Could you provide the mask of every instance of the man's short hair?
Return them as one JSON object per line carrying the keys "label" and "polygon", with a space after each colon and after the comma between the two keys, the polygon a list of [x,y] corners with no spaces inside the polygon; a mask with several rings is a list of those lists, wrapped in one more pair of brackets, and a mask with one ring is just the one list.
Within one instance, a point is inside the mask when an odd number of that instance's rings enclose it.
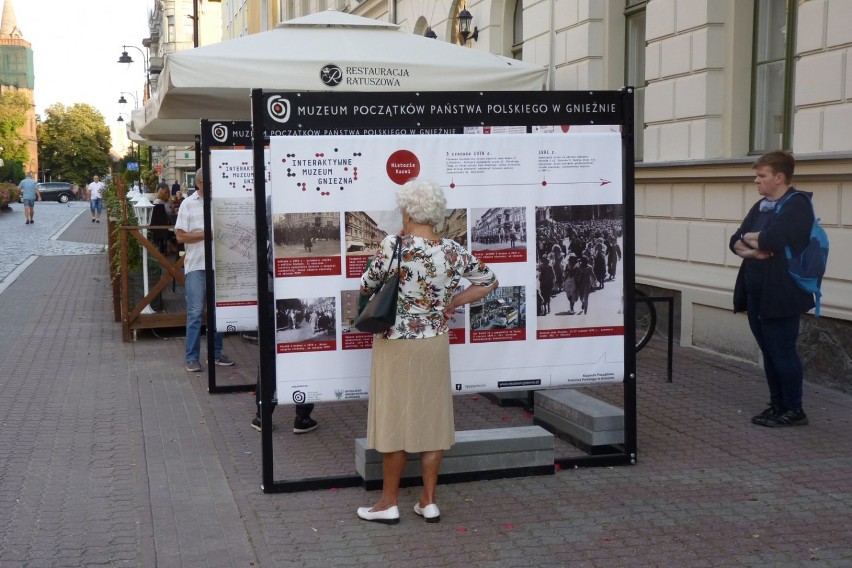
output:
{"label": "man's short hair", "polygon": [[196,180],[198,181],[202,181],[203,183],[203,170],[204,169],[200,168],[196,171]]}
{"label": "man's short hair", "polygon": [[792,180],[795,167],[795,160],[793,156],[790,152],[780,150],[776,150],[765,154],[759,157],[752,166],[753,170],[763,166],[769,166],[775,174],[780,173],[784,175],[788,183]]}

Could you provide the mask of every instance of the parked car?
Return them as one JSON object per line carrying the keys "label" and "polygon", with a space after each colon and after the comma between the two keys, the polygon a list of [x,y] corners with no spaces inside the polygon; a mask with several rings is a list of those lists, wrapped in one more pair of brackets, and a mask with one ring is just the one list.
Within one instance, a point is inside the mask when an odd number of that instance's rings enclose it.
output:
{"label": "parked car", "polygon": [[72,184],[67,182],[45,182],[37,184],[37,188],[41,195],[42,201],[55,200],[61,203],[66,203],[76,198]]}

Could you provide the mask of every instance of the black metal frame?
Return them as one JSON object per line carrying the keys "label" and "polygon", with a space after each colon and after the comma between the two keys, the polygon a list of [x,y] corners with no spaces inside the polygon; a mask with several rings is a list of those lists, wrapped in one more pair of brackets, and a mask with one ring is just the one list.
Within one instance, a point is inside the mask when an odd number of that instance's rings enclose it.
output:
{"label": "black metal frame", "polygon": [[674,318],[674,296],[646,296],[644,297],[637,297],[636,300],[650,305],[665,302],[668,310],[667,317],[668,328],[667,347],[667,382],[673,382],[673,358]]}
{"label": "black metal frame", "polygon": [[[587,124],[620,125],[622,133],[622,185],[623,189],[625,302],[624,381],[625,442],[608,454],[573,458],[557,458],[554,465],[565,467],[626,465],[637,463],[637,433],[634,287],[635,283],[634,168],[634,89],[626,86],[619,91],[579,92],[394,92],[384,93],[350,92],[265,92],[260,89],[252,89],[252,140],[254,172],[265,171],[264,148],[271,135],[403,134],[462,133],[465,126],[502,126],[525,125],[529,131],[534,125]],[[364,482],[358,475],[278,481],[274,479],[272,432],[272,411],[275,405],[275,360],[274,325],[262,325],[274,312],[270,305],[266,263],[258,260],[258,289],[262,463],[262,491],[269,493],[361,486],[372,489],[380,482]],[[257,259],[265,258],[267,240],[265,175],[254,175],[254,184]],[[503,470],[438,476],[441,483],[550,474],[555,467]],[[300,112],[301,108],[377,109],[378,114],[355,112],[329,116]],[[488,105],[504,105],[513,112],[491,113]],[[438,114],[424,112],[430,103],[447,111]],[[400,108],[416,112],[378,112]],[[277,116],[272,118],[270,109],[276,105]]]}
{"label": "black metal frame", "polygon": [[[202,176],[205,236],[204,244],[206,269],[205,273],[206,287],[206,327],[208,375],[208,393],[213,394],[238,393],[253,391],[256,387],[256,383],[251,383],[231,385],[216,385],[216,373],[214,341],[216,329],[216,320],[215,277],[212,240],[212,219],[210,167],[210,153],[215,141],[215,146],[235,146],[240,145],[240,140],[234,139],[224,142],[214,140],[212,133],[213,122],[203,119],[201,123],[201,136],[196,136],[196,164],[201,163]],[[251,140],[242,140],[244,145]],[[243,123],[247,128],[249,123]]]}

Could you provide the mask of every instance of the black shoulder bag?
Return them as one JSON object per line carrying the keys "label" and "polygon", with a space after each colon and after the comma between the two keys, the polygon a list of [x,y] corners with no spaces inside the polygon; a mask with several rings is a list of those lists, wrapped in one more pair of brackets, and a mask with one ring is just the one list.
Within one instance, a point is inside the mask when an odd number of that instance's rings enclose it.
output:
{"label": "black shoulder bag", "polygon": [[388,265],[388,274],[390,271],[395,257],[397,261],[397,272],[389,277],[373,295],[363,310],[357,317],[354,323],[354,327],[363,332],[376,333],[381,333],[393,326],[396,320],[399,285],[399,269],[401,262],[401,244],[402,238],[398,236],[395,247],[395,253]]}

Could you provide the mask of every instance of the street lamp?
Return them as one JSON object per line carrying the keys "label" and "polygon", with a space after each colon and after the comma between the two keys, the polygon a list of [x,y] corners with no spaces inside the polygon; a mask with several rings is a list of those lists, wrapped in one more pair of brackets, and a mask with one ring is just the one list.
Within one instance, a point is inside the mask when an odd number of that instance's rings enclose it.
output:
{"label": "street lamp", "polygon": [[143,70],[147,75],[148,69],[148,57],[146,53],[140,48],[132,45],[123,45],[123,49],[122,54],[119,58],[117,62],[129,64],[135,62],[126,50],[129,48],[135,49],[141,53],[143,57]]}
{"label": "street lamp", "polygon": [[[134,108],[138,108],[138,99],[134,93],[128,92],[121,92],[121,95],[118,101],[119,104],[125,104],[129,101],[124,97],[125,94],[129,95],[133,98],[134,102]],[[124,121],[119,116],[119,122]]]}
{"label": "street lamp", "polygon": [[[139,226],[143,227],[142,232],[143,238],[147,239],[147,228],[150,224],[152,213],[154,206],[143,193],[139,195],[133,206]],[[146,297],[149,291],[148,272],[148,248],[143,246],[143,293]],[[154,313],[149,304],[143,308],[142,312],[147,314]]]}
{"label": "street lamp", "polygon": [[122,45],[123,51],[117,62],[121,64],[129,64],[134,62],[133,58],[128,54],[127,49],[131,48],[135,49],[141,53],[143,58],[143,71],[146,76],[146,93],[149,93],[150,89],[149,62],[148,55],[141,48],[131,45]]}

